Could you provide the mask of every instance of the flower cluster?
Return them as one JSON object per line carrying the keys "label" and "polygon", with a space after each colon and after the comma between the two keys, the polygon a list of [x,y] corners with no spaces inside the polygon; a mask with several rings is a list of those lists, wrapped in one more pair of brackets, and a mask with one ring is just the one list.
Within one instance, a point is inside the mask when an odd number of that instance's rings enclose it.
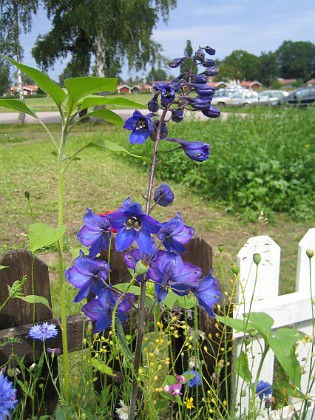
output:
{"label": "flower cluster", "polygon": [[[176,143],[178,148],[183,150],[190,159],[201,162],[207,160],[209,156],[210,150],[209,144],[195,141],[191,142],[176,138],[169,138],[165,122],[170,119],[174,122],[179,123],[183,121],[185,109],[192,111],[201,111],[203,115],[209,118],[216,118],[220,116],[220,111],[215,107],[211,103],[215,91],[208,83],[208,77],[214,76],[217,72],[214,61],[210,58],[206,58],[206,54],[211,55],[215,55],[215,50],[208,46],[203,48],[199,48],[192,59],[188,57],[177,58],[169,63],[170,67],[175,68],[181,65],[185,66],[187,71],[183,73],[169,83],[161,82],[155,84],[154,87],[156,93],[148,103],[149,114],[144,115],[136,109],[131,118],[127,119],[123,127],[131,131],[129,141],[133,144],[141,144],[145,142],[147,138],[151,137],[153,141],[160,140]],[[157,112],[163,108],[163,119],[154,119],[158,116]],[[197,67],[202,66],[205,70],[198,74],[194,74]],[[184,63],[187,58],[193,67],[189,69]]]}
{"label": "flower cluster", "polygon": [[[97,215],[87,208],[84,218],[84,225],[78,233],[77,238],[85,246],[89,248],[88,256],[81,251],[74,263],[65,273],[66,278],[78,291],[74,301],[78,302],[85,298],[90,298],[81,310],[95,323],[95,331],[99,332],[110,327],[114,318],[122,322],[127,318],[127,314],[136,304],[136,297],[131,293],[122,293],[114,286],[119,279],[111,278],[110,264],[99,257],[103,251],[108,251],[112,238],[115,238],[115,251],[124,253],[124,261],[130,272],[134,272],[133,281],[139,285],[144,281],[151,281],[154,285],[154,292],[157,303],[161,303],[171,291],[181,297],[193,294],[210,316],[215,317],[212,308],[220,299],[219,285],[212,272],[207,276],[201,279],[201,269],[188,262],[184,262],[181,256],[186,250],[185,246],[194,235],[194,228],[185,224],[179,212],[167,222],[161,223],[149,214],[156,205],[166,207],[173,203],[174,195],[169,186],[164,183],[157,187],[153,194],[153,182],[156,159],[153,159],[147,197],[146,210],[143,210],[141,204],[133,201],[128,196],[117,210]],[[133,144],[143,144],[149,136],[155,143],[154,154],[157,155],[159,141],[167,141],[176,144],[190,159],[200,162],[208,159],[210,151],[209,145],[202,142],[191,142],[175,138],[168,138],[167,120],[182,122],[184,109],[195,111],[201,110],[208,118],[218,117],[220,112],[210,105],[214,91],[207,83],[208,77],[216,73],[213,59],[206,58],[206,54],[213,55],[215,51],[209,47],[198,49],[193,59],[193,67],[201,66],[207,69],[196,75],[194,69],[190,69],[169,83],[157,83],[154,87],[156,93],[148,104],[149,113],[145,116],[137,110],[125,121],[124,128],[131,131],[129,141]],[[185,62],[185,57],[171,61],[171,67],[176,67]],[[161,117],[156,113],[162,109]],[[155,203],[151,206],[152,195]]]}

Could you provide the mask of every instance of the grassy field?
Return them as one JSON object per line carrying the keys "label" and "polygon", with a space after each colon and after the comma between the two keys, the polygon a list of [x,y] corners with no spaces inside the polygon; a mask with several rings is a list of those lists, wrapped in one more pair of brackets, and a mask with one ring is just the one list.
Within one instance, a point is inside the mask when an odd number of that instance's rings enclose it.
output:
{"label": "grassy field", "polygon": [[[0,252],[14,248],[27,246],[27,238],[28,226],[32,221],[27,200],[24,195],[25,191],[29,191],[35,220],[46,222],[53,226],[57,224],[57,189],[56,160],[52,153],[53,147],[38,125],[30,125],[26,127],[2,125],[0,141],[0,204],[2,211],[0,222]],[[294,292],[298,243],[309,227],[313,227],[311,222],[299,222],[284,214],[276,214],[270,223],[259,221],[259,211],[255,222],[246,222],[240,217],[226,212],[224,207],[209,199],[202,198],[177,182],[170,182],[176,197],[173,207],[165,209],[159,207],[152,216],[162,221],[167,220],[179,210],[187,224],[195,227],[196,235],[204,238],[213,248],[213,265],[222,281],[227,282],[232,278],[231,268],[236,262],[236,254],[250,236],[261,234],[269,234],[282,248],[282,266],[281,293]],[[101,212],[118,207],[127,196],[142,203],[142,195],[146,190],[147,177],[141,166],[134,165],[120,156],[94,148],[84,151],[80,160],[73,163],[66,174],[65,193],[65,222],[68,227],[66,240],[67,248],[77,247],[78,243],[75,236],[82,224],[82,218],[87,207],[96,212]],[[73,130],[68,146],[69,155],[92,139],[101,138],[127,144],[128,134],[125,130],[114,128],[106,124],[94,125],[85,123]],[[54,249],[48,249],[43,257],[50,266],[53,279],[56,266]],[[223,261],[223,273],[221,276],[220,259],[218,248],[220,244],[224,244]],[[75,295],[74,290],[69,288],[69,303]],[[58,132],[58,126],[50,126],[53,132]],[[70,303],[71,312],[79,310]],[[70,253],[66,261],[70,261]]]}

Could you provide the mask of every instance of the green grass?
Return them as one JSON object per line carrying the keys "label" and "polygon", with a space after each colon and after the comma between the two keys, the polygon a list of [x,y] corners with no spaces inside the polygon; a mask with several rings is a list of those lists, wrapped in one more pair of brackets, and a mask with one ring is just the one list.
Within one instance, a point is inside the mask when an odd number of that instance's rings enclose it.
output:
{"label": "green grass", "polygon": [[[6,142],[2,140],[0,144],[0,203],[2,211],[0,222],[0,252],[13,248],[27,246],[27,238],[28,226],[31,222],[27,200],[24,195],[25,191],[29,191],[31,195],[31,202],[36,221],[46,222],[53,226],[57,224],[57,190],[56,159],[52,154],[53,146],[37,126],[7,126],[5,131],[14,137],[21,139],[20,142]],[[301,222],[294,220],[285,214],[275,214],[270,224],[258,223],[259,211],[255,220],[248,222],[236,215],[227,213],[224,206],[211,199],[211,194],[206,198],[175,181],[170,181],[176,198],[172,208],[157,208],[153,216],[162,221],[167,220],[179,210],[187,224],[195,227],[196,235],[201,236],[213,247],[213,266],[220,273],[218,245],[224,244],[223,263],[223,276],[227,282],[232,277],[231,268],[236,262],[236,254],[249,237],[258,234],[268,234],[282,247],[282,266],[281,293],[294,292],[295,275],[298,243],[308,228],[312,227],[312,222]],[[77,247],[76,233],[82,225],[82,220],[86,207],[90,208],[95,212],[101,212],[118,207],[128,195],[135,201],[143,202],[142,195],[146,192],[147,175],[143,167],[132,164],[130,160],[99,149],[88,149],[82,153],[81,160],[73,162],[65,176],[65,222],[67,226],[67,243],[69,247]],[[124,130],[105,125],[82,124],[70,135],[67,153],[71,154],[93,138],[104,138],[127,145],[128,133]],[[209,126],[199,124],[199,138],[205,138],[204,128]],[[185,134],[183,125],[182,138],[191,138],[189,130]],[[69,290],[69,301],[73,298],[75,291]],[[52,131],[57,131],[57,126],[51,126]],[[70,262],[69,254],[66,261]],[[161,174],[159,180],[164,180]]]}

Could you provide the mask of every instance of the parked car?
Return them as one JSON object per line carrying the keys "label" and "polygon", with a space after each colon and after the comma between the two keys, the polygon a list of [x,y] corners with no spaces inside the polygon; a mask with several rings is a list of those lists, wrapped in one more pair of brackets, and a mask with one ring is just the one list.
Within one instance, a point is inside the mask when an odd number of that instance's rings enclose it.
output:
{"label": "parked car", "polygon": [[216,97],[216,95],[213,97],[212,102],[213,105],[218,105],[218,107],[231,106],[245,106],[243,107],[250,105],[253,101],[257,101],[258,96],[257,92],[246,90],[248,89],[242,89],[237,92],[232,95],[233,96],[228,96]]}
{"label": "parked car", "polygon": [[281,102],[287,105],[291,105],[306,106],[315,102],[315,86],[311,87],[302,87],[297,89],[292,92],[286,97],[285,96],[284,100]]}
{"label": "parked car", "polygon": [[277,90],[267,90],[265,91],[261,91],[258,95],[257,101],[253,102],[253,105],[278,106],[282,102],[287,95],[288,97],[288,93],[287,91]]}

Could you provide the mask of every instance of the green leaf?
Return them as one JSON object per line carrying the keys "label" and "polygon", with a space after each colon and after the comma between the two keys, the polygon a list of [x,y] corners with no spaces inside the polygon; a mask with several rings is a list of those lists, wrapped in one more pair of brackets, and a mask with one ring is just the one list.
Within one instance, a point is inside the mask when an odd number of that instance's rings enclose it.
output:
{"label": "green leaf", "polygon": [[229,318],[231,317],[227,317],[216,315],[216,319],[220,322],[229,327],[237,331],[243,332],[247,331],[251,329],[251,326],[249,322],[247,325],[246,327],[246,323],[244,320]]}
{"label": "green leaf", "polygon": [[127,290],[129,290],[127,291],[134,294],[137,296],[141,295],[140,294],[140,287],[132,285],[133,286],[129,286],[129,283],[119,283],[121,284],[116,284],[114,285],[115,289],[116,289],[123,292]]}
{"label": "green leaf", "polygon": [[112,152],[125,153],[133,157],[141,159],[145,161],[146,162],[150,163],[150,159],[146,157],[137,155],[131,153],[126,149],[121,146],[120,146],[115,143],[111,142],[107,140],[100,140],[96,142],[91,142],[86,145],[82,150],[85,148],[92,147],[97,147],[106,149],[112,151]]}
{"label": "green leaf", "polygon": [[124,353],[125,357],[130,360],[131,360],[133,356],[129,348],[126,338],[121,322],[117,319],[116,322],[116,330],[118,334],[119,338],[119,342],[121,349],[122,353]]}
{"label": "green leaf", "polygon": [[249,369],[248,363],[248,359],[246,353],[242,351],[238,357],[235,362],[235,371],[247,384],[251,383],[252,379],[252,375]]}
{"label": "green leaf", "polygon": [[0,270],[4,269],[10,267],[8,266],[4,266],[0,264]]}
{"label": "green leaf", "polygon": [[66,97],[66,94],[62,88],[61,88],[45,74],[38,70],[28,66],[22,64],[10,58],[5,58],[10,62],[16,66],[22,71],[35,81],[38,86],[46,93],[50,96],[59,108],[61,108],[61,105]]}
{"label": "green leaf", "polygon": [[[251,324],[259,333],[264,339],[268,341],[268,337],[272,336],[271,335],[271,329],[274,322],[273,318],[267,314],[263,312],[258,313],[252,312],[249,315],[249,320]],[[244,318],[247,318],[245,317],[249,314],[245,314]]]}
{"label": "green leaf", "polygon": [[36,119],[37,117],[36,113],[32,110],[22,101],[18,99],[0,99],[0,107],[11,109],[15,111],[22,112],[32,116]]}
{"label": "green leaf", "polygon": [[281,328],[276,331],[275,336],[269,339],[269,344],[275,355],[280,364],[291,381],[295,385],[300,389],[301,375],[301,368],[295,354],[296,352],[296,341],[302,338],[305,335],[299,331],[295,329],[285,328]]}
{"label": "green leaf", "polygon": [[112,111],[107,109],[100,109],[88,113],[84,118],[92,116],[101,118],[107,122],[115,124],[119,126],[122,126],[124,121],[123,120],[119,115]]}
{"label": "green leaf", "polygon": [[90,95],[92,96],[85,97],[82,101],[80,105],[80,109],[84,109],[100,105],[114,105],[133,108],[147,108],[142,104],[138,103],[125,98],[119,98],[107,97],[96,95]]}
{"label": "green leaf", "polygon": [[47,307],[50,308],[49,302],[48,301],[45,297],[37,295],[29,295],[25,296],[19,296],[15,297],[17,298],[32,304],[42,304]]}
{"label": "green leaf", "polygon": [[73,103],[77,102],[82,98],[92,93],[109,91],[110,92],[116,89],[117,85],[117,78],[110,78],[88,77],[81,77],[77,78],[65,79],[64,84]]}
{"label": "green leaf", "polygon": [[42,223],[37,223],[29,225],[29,231],[30,251],[34,252],[39,249],[45,247],[49,246],[55,243],[62,238],[66,230],[66,226],[61,226],[57,228],[52,228],[46,224]]}
{"label": "green leaf", "polygon": [[91,360],[91,365],[97,370],[104,374],[106,374],[114,377],[117,375],[113,372],[112,368],[105,364],[105,363],[93,358]]}

